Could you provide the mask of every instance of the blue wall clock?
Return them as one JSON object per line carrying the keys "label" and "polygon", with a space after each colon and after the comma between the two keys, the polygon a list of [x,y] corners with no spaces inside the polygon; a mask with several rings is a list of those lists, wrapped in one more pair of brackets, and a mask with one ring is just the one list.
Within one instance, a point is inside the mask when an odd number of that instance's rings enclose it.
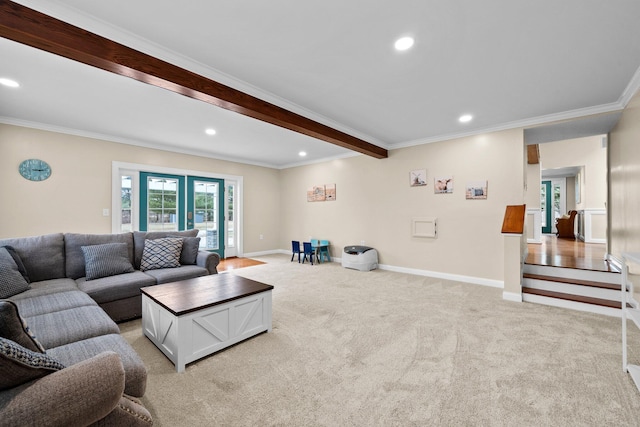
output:
{"label": "blue wall clock", "polygon": [[42,160],[36,159],[27,159],[22,162],[19,167],[19,171],[22,176],[27,179],[33,181],[41,181],[45,180],[50,177],[51,173],[51,169],[50,165],[46,162]]}

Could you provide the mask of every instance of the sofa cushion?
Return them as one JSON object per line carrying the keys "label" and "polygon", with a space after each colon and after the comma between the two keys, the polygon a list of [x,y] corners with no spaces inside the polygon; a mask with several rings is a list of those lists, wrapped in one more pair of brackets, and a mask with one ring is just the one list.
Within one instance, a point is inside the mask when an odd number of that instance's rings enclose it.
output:
{"label": "sofa cushion", "polygon": [[65,291],[77,291],[78,288],[74,280],[66,278],[59,278],[61,279],[56,279],[34,282],[30,283],[31,289],[11,297],[9,299],[16,301],[27,298],[31,298],[35,296],[47,295]]}
{"label": "sofa cushion", "polygon": [[25,318],[29,326],[34,332],[46,350],[51,348],[81,340],[97,336],[116,333],[120,332],[118,327],[108,315],[98,306],[84,306]]}
{"label": "sofa cushion", "polygon": [[44,376],[50,373],[64,368],[65,366],[47,354],[32,351],[6,338],[0,337],[0,390],[8,389],[27,382]]}
{"label": "sofa cushion", "polygon": [[30,288],[29,282],[24,277],[14,259],[6,247],[0,247],[0,298],[7,298],[25,291]]}
{"label": "sofa cushion", "polygon": [[177,231],[163,231],[153,232],[135,231],[133,232],[134,250],[134,267],[139,270],[146,239],[147,240],[154,240],[159,238],[172,237],[197,237],[199,230],[197,229],[191,229],[193,230]]}
{"label": "sofa cushion", "polygon": [[2,300],[0,303],[0,337],[8,339],[32,351],[44,353],[44,348],[29,328],[23,317],[19,313],[19,308],[13,301]]}
{"label": "sofa cushion", "polygon": [[182,250],[183,242],[182,238],[169,237],[146,241],[140,266],[140,270],[143,271],[165,268],[174,268],[180,266],[180,255]]}
{"label": "sofa cushion", "polygon": [[122,274],[88,281],[84,278],[80,278],[76,280],[77,285],[79,289],[86,293],[99,304],[118,300],[140,295],[140,287],[156,285],[156,280],[152,277],[139,271],[133,271],[135,272]]}
{"label": "sofa cushion", "polygon": [[209,273],[206,268],[193,265],[183,265],[177,268],[168,268],[145,271],[145,274],[152,276],[156,279],[156,283],[159,284],[168,283],[208,275]]}
{"label": "sofa cushion", "polygon": [[66,269],[67,277],[74,279],[74,280],[86,276],[85,267],[85,259],[82,247],[87,246],[98,245],[110,243],[123,243],[127,244],[127,252],[130,262],[133,262],[133,238],[132,233],[106,234],[89,234],[67,233],[64,236],[65,241],[66,263]]}
{"label": "sofa cushion", "polygon": [[21,316],[28,317],[69,309],[82,306],[94,306],[98,304],[86,293],[76,289],[71,291],[64,291],[51,294],[43,295],[20,299],[14,301],[19,309]]}
{"label": "sofa cushion", "polygon": [[118,353],[125,371],[125,387],[124,392],[129,395],[139,397],[143,397],[146,387],[147,371],[145,365],[136,352],[120,334],[109,334],[70,343],[62,346],[52,348],[47,350],[47,354],[69,367],[106,351],[112,351]]}
{"label": "sofa cushion", "polygon": [[24,264],[28,276],[32,282],[61,278],[65,278],[65,258],[64,235],[61,233],[38,236],[7,239],[0,240],[0,246],[12,246],[16,251]]}
{"label": "sofa cushion", "polygon": [[129,273],[134,271],[128,253],[127,243],[108,243],[99,245],[83,246],[81,248],[83,252],[85,261],[86,280],[92,280],[124,273]]}

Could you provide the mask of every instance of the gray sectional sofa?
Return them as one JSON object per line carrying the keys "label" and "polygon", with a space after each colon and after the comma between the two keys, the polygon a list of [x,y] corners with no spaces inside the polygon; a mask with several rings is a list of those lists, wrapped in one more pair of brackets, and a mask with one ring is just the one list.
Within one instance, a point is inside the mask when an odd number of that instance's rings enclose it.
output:
{"label": "gray sectional sofa", "polygon": [[[0,287],[12,287],[14,282],[21,282],[19,274],[28,279],[28,288],[0,301],[0,425],[85,425],[95,423],[105,425],[149,425],[153,422],[148,412],[136,398],[143,397],[146,386],[146,368],[137,354],[121,335],[116,322],[139,317],[141,313],[141,287],[217,273],[218,254],[198,250],[197,229],[185,232],[169,233],[160,232],[152,233],[139,232],[105,235],[80,234],[70,233],[0,240],[0,254],[9,265],[7,253],[13,257],[17,271],[0,269]],[[21,382],[12,378],[26,366],[39,372],[34,379]],[[21,319],[23,332],[17,331],[16,322],[14,318]],[[174,266],[179,255],[179,266],[163,267],[169,259]],[[24,337],[35,334],[34,344]],[[171,249],[167,256],[162,250]],[[28,369],[27,378],[34,372]],[[179,244],[179,249],[168,245]]]}

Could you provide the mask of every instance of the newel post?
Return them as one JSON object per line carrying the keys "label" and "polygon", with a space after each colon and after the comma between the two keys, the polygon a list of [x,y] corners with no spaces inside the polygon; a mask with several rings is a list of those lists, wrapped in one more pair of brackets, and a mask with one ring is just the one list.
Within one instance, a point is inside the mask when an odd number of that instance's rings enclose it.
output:
{"label": "newel post", "polygon": [[526,211],[526,205],[508,205],[506,209],[502,227],[502,233],[504,237],[504,278],[503,299],[513,301],[522,302],[522,268],[524,252],[524,227]]}

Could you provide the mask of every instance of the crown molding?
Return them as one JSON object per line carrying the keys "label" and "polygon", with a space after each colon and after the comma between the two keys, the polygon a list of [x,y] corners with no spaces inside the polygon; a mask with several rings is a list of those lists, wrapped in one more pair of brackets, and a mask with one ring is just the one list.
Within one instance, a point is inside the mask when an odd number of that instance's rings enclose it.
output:
{"label": "crown molding", "polygon": [[390,145],[389,150],[403,148],[455,139],[508,130],[531,127],[556,122],[618,111],[624,109],[621,101],[617,102],[563,112],[546,115],[518,121],[510,122],[498,125],[475,129],[467,132],[451,134],[440,135],[428,138],[408,141]]}

